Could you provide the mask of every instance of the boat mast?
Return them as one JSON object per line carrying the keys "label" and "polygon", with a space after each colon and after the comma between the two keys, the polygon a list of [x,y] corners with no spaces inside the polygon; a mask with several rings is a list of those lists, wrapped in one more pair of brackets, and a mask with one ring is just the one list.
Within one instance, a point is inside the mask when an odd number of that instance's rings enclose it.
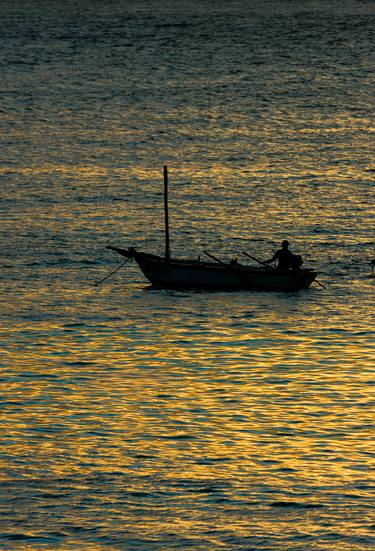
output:
{"label": "boat mast", "polygon": [[170,254],[169,233],[169,227],[168,204],[168,173],[167,166],[164,166],[164,203],[165,225],[165,258],[166,262],[170,262]]}

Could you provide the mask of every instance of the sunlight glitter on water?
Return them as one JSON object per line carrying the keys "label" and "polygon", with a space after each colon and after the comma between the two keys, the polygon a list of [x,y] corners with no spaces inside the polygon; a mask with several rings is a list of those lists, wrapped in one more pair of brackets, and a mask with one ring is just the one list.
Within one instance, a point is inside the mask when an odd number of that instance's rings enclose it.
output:
{"label": "sunlight glitter on water", "polygon": [[[44,10],[32,0],[25,4],[5,2],[1,13],[2,115],[3,144],[0,247],[2,295],[0,335],[1,383],[1,548],[10,550],[69,549],[120,549],[153,550],[180,549],[365,551],[373,546],[373,361],[375,350],[373,307],[374,279],[367,278],[374,255],[373,229],[372,106],[373,5],[368,2],[284,2],[184,3],[126,2],[63,4],[47,2]],[[248,261],[242,250],[265,260],[286,236],[308,266],[319,270],[319,284],[297,294],[183,292],[152,289],[134,264],[128,264],[107,281],[93,286],[122,263],[105,245],[112,244],[164,255],[163,166],[169,167],[171,242],[172,254],[178,258],[203,256],[205,250],[224,260]]]}

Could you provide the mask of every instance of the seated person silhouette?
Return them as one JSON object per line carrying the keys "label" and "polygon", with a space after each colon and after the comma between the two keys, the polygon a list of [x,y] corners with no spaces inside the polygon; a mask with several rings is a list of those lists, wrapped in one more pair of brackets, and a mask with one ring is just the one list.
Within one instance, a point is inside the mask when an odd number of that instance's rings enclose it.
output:
{"label": "seated person silhouette", "polygon": [[273,262],[277,261],[277,270],[287,270],[291,269],[298,270],[303,262],[302,257],[298,255],[294,255],[289,249],[289,242],[286,240],[282,240],[281,248],[276,251],[271,259],[265,261],[265,264],[270,264]]}

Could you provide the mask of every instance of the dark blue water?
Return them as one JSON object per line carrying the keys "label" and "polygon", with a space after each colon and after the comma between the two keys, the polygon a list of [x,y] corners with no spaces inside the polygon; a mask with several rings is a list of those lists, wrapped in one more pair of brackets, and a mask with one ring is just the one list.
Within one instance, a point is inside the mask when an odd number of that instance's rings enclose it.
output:
{"label": "dark blue water", "polygon": [[[0,548],[8,550],[77,549],[169,550],[178,549],[365,551],[374,547],[374,328],[374,279],[368,277],[374,256],[374,3],[369,1],[162,2],[144,1],[4,1],[0,10],[1,119],[0,212],[1,307],[0,311],[1,411]],[[128,265],[98,286],[93,285],[123,262],[105,247],[108,243],[164,254],[162,169],[169,166],[171,247],[175,257],[201,256],[206,249],[223,260],[241,256],[241,251],[267,259],[286,237],[294,251],[303,255],[306,266],[318,269],[321,283],[297,294],[153,291],[135,265]]]}

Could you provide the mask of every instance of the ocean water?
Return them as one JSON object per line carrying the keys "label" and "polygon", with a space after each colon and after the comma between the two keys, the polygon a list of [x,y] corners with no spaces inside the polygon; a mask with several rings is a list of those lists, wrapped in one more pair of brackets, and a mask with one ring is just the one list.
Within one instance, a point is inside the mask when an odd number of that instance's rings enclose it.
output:
{"label": "ocean water", "polygon": [[[0,548],[6,550],[246,550],[289,551],[296,550],[361,551],[375,548],[374,414],[374,283],[370,263],[374,256],[374,79],[375,9],[373,1],[248,1],[105,0],[101,1],[3,0],[0,9],[0,126],[1,130],[0,197],[0,359],[1,363]],[[318,274],[321,285],[296,293],[173,291],[152,289],[135,264],[128,264],[99,285],[94,285],[123,262],[106,245],[131,246],[160,255],[164,251],[162,166],[169,167],[171,248],[175,257],[195,257],[207,250],[226,262],[244,252],[268,259],[284,237]]]}

